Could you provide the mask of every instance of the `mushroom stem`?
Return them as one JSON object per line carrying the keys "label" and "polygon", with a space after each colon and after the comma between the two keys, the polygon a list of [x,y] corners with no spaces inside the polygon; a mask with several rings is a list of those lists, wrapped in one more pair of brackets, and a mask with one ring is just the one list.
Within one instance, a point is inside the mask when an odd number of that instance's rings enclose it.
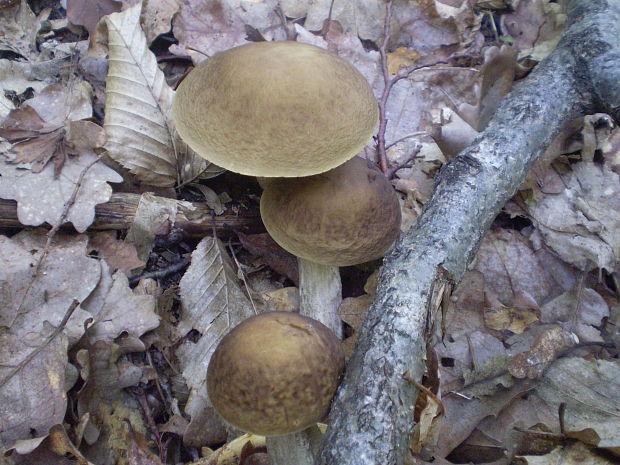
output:
{"label": "mushroom stem", "polygon": [[318,452],[322,434],[317,424],[308,428],[303,431],[286,435],[266,437],[266,444],[270,459],[273,464],[280,465],[314,465],[316,461],[316,455]]}
{"label": "mushroom stem", "polygon": [[[342,299],[342,289],[339,268],[335,266],[318,264],[302,258],[298,257],[299,273],[300,313],[319,321],[332,330],[340,340],[343,336],[342,323],[338,313],[338,309]],[[272,463],[280,465],[315,465],[315,458],[322,435],[318,427],[315,425],[300,432],[282,436],[267,437],[267,447]]]}
{"label": "mushroom stem", "polygon": [[338,266],[318,264],[302,258],[298,258],[299,272],[300,313],[319,321],[332,330],[340,340],[343,336],[341,319],[338,313],[338,309],[342,299],[342,288]]}

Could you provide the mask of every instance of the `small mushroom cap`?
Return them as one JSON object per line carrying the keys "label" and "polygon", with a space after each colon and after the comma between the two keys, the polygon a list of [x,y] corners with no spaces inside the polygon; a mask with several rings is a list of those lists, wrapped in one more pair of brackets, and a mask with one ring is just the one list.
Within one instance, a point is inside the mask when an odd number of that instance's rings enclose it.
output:
{"label": "small mushroom cap", "polygon": [[378,169],[364,159],[357,157],[326,173],[296,179],[281,178],[272,180],[263,191],[260,206],[262,220],[268,232],[277,243],[292,254],[319,264],[338,266],[347,266],[367,262],[381,257],[400,234],[401,214],[397,196],[390,183]]}
{"label": "small mushroom cap", "polygon": [[251,43],[216,54],[196,67],[180,84],[173,101],[173,118],[180,136],[193,150],[208,160],[228,170],[247,175],[271,177],[296,177],[316,174],[336,167],[362,150],[376,129],[378,120],[378,106],[370,87],[362,75],[350,64],[329,51],[313,46],[290,41]]}
{"label": "small mushroom cap", "polygon": [[207,375],[207,387],[210,398],[217,412],[229,423],[240,430],[266,436],[282,435],[302,430],[321,420],[328,412],[332,398],[336,391],[344,365],[344,356],[338,339],[327,327],[315,320],[298,314],[286,312],[269,312],[246,319],[222,339],[211,358]]}

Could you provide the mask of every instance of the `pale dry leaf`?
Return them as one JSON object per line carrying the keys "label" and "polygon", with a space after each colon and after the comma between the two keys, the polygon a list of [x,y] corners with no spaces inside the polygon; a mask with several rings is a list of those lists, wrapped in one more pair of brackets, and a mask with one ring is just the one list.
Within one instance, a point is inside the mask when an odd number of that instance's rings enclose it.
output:
{"label": "pale dry leaf", "polygon": [[65,377],[67,358],[68,338],[61,333],[52,338],[55,328],[47,322],[43,322],[38,332],[31,332],[24,328],[12,328],[0,327],[0,408],[0,450],[5,451],[14,447],[17,441],[45,437],[52,426],[62,423],[65,415],[67,398],[66,394]]}
{"label": "pale dry leaf", "polygon": [[599,328],[603,327],[603,320],[609,317],[610,313],[609,307],[601,295],[591,288],[585,288],[581,290],[576,289],[572,289],[559,296],[543,305],[541,322],[546,323],[557,323],[566,329],[575,333],[581,342],[592,341],[603,341]]}
{"label": "pale dry leaf", "polygon": [[197,443],[197,436],[215,435],[221,434],[222,424],[206,424],[207,421],[214,422],[214,418],[208,419],[204,412],[212,410],[206,396],[206,377],[209,360],[221,338],[240,322],[256,313],[252,304],[245,294],[234,267],[223,244],[217,238],[205,237],[199,244],[192,255],[192,261],[180,283],[180,293],[183,311],[176,329],[178,338],[183,338],[191,331],[198,331],[198,339],[184,339],[178,347],[177,353],[183,376],[191,390],[186,412],[191,416],[191,421],[184,439],[192,443]]}
{"label": "pale dry leaf", "polygon": [[144,266],[146,263],[138,258],[137,251],[134,245],[116,238],[116,231],[100,231],[91,238],[90,243],[91,247],[98,251],[108,264],[114,270],[118,269],[123,270],[127,275],[132,269]]}
{"label": "pale dry leaf", "polygon": [[620,446],[620,390],[620,366],[617,361],[595,360],[588,360],[572,357],[559,359],[549,367],[535,391],[552,409],[557,410],[562,403],[566,404],[564,419],[564,434],[593,446],[617,451]]}
{"label": "pale dry leaf", "polygon": [[491,291],[502,304],[510,306],[515,302],[515,298],[520,294],[527,294],[537,303],[545,302],[563,292],[563,282],[557,282],[543,257],[538,257],[533,244],[525,237],[517,232],[508,230],[492,229],[486,233],[479,249],[475,268],[485,276],[485,288]]}
{"label": "pale dry leaf", "polygon": [[138,254],[138,258],[144,261],[148,260],[149,254],[152,249],[155,236],[169,231],[174,224],[179,207],[189,210],[193,209],[192,203],[188,202],[156,196],[150,193],[145,193],[140,198],[133,222],[127,234],[125,241],[135,246]]}
{"label": "pale dry leaf", "polygon": [[27,0],[21,0],[11,7],[0,9],[0,23],[3,27],[0,37],[0,50],[12,52],[22,56],[27,59],[36,61],[38,54],[36,47],[36,40],[40,26],[40,22],[46,18],[37,18],[30,8]]}
{"label": "pale dry leaf", "polygon": [[102,278],[97,287],[84,303],[82,307],[91,313],[95,319],[93,324],[88,329],[86,335],[91,345],[100,340],[111,342],[122,333],[138,338],[148,331],[155,329],[159,323],[159,318],[155,313],[155,297],[151,295],[135,295],[130,288],[127,277],[122,271],[118,271],[112,275],[110,269],[104,262],[100,262],[102,269]]}
{"label": "pale dry leaf", "polygon": [[120,11],[121,5],[119,1],[115,0],[66,0],[67,19],[73,24],[83,26],[92,38],[96,31],[97,24],[102,17],[109,14]]}
{"label": "pale dry leaf", "polygon": [[552,0],[531,0],[529,1],[521,1],[517,4],[515,12],[502,15],[500,17],[502,31],[514,39],[519,50],[519,58],[528,56],[537,61],[541,60],[550,54],[555,48],[561,37],[566,19],[566,15],[563,10],[563,6]]}
{"label": "pale dry leaf", "polygon": [[[187,182],[206,167],[206,162],[192,152],[184,153],[183,144],[179,141],[171,121],[171,106],[174,92],[167,84],[154,55],[148,48],[146,38],[140,26],[140,4],[121,12],[109,15],[100,23],[101,43],[106,46],[109,54],[109,68],[106,83],[106,101],[104,125],[107,136],[106,148],[111,157],[133,173],[141,181],[148,184],[167,187],[176,186]],[[107,44],[103,39],[107,31]]]}
{"label": "pale dry leaf", "polygon": [[566,188],[559,194],[544,195],[541,201],[526,205],[526,209],[544,238],[545,243],[565,261],[581,270],[588,271],[595,268],[604,268],[608,270],[614,270],[620,259],[620,177],[605,164],[582,162],[571,166],[573,171],[569,178],[564,180]]}
{"label": "pale dry leaf", "polygon": [[109,182],[121,182],[123,177],[101,162],[97,162],[88,169],[83,179],[74,202],[65,218],[61,218],[65,204],[71,197],[81,174],[96,158],[95,154],[86,152],[77,157],[67,160],[59,177],[55,179],[53,165],[49,164],[38,174],[0,161],[0,198],[13,199],[18,203],[17,212],[19,221],[24,225],[37,226],[46,222],[55,227],[61,219],[73,224],[77,232],[83,232],[93,223],[95,215],[95,205],[106,202],[110,199],[112,192]]}
{"label": "pale dry leaf", "polygon": [[[467,30],[468,34],[474,33],[473,28],[460,28],[456,25],[475,21],[470,8],[451,9],[432,1],[415,3],[395,3],[391,26],[391,41],[400,45],[416,45],[419,52],[424,54],[446,45],[459,43],[459,29]],[[332,2],[331,0],[303,1],[286,0],[281,2],[283,12],[287,17],[296,18],[305,17],[304,27],[310,31],[321,31],[327,18],[340,23],[344,33],[380,44],[383,38],[385,11],[385,2],[374,0],[358,0],[346,2]],[[464,41],[472,40],[464,37]]]}
{"label": "pale dry leaf", "polygon": [[368,309],[372,301],[372,295],[365,294],[358,297],[351,297],[343,299],[338,309],[338,312],[342,320],[352,328],[353,334],[343,340],[343,348],[348,359],[352,354],[363,322]]}
{"label": "pale dry leaf", "polygon": [[[87,237],[83,236],[67,236],[57,235],[34,281],[32,274],[44,246],[47,236],[29,231],[24,231],[10,238],[0,235],[0,294],[3,304],[3,310],[0,314],[0,326],[8,327],[26,334],[32,332],[36,333],[42,331],[44,322],[48,322],[54,326],[59,325],[73,300],[83,301],[95,287],[100,277],[100,270],[97,261],[86,256]],[[78,306],[65,326],[65,332],[69,337],[70,344],[75,343],[84,332],[84,322],[93,317]]]}
{"label": "pale dry leaf", "polygon": [[179,42],[177,51],[190,55],[196,64],[218,52],[247,43],[248,27],[254,29],[266,40],[286,40],[286,32],[281,26],[281,21],[276,12],[278,5],[277,0],[255,0],[251,1],[237,0],[192,0],[183,0],[178,14],[174,17],[173,24],[174,33]]}
{"label": "pale dry leaf", "polygon": [[485,417],[496,415],[508,406],[516,399],[521,397],[529,389],[524,383],[518,383],[508,389],[500,389],[497,394],[482,399],[474,398],[466,398],[456,395],[444,396],[442,400],[445,410],[445,416],[440,426],[437,445],[429,447],[429,452],[436,456],[445,457],[469,436]]}
{"label": "pale dry leaf", "polygon": [[4,119],[15,107],[12,101],[6,95],[13,92],[18,96],[31,87],[36,93],[45,87],[47,83],[40,81],[44,77],[34,74],[31,63],[26,63],[10,60],[1,59],[0,62],[0,121]]}
{"label": "pale dry leaf", "polygon": [[171,30],[173,18],[179,10],[181,5],[181,0],[159,0],[155,1],[152,0],[143,2],[143,11],[141,17],[141,22],[146,36],[149,43],[153,42],[158,35],[164,34]]}
{"label": "pale dry leaf", "polygon": [[76,121],[91,118],[93,113],[92,110],[92,88],[88,82],[83,80],[73,79],[68,83],[57,83],[51,84],[33,97],[25,102],[23,106],[33,108],[40,117],[48,124],[63,124],[67,121]]}

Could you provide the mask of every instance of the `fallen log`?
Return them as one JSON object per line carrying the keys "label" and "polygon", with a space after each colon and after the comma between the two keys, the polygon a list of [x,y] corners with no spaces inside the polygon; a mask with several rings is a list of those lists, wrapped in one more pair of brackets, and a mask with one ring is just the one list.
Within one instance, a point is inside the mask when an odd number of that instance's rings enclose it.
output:
{"label": "fallen log", "polygon": [[[228,211],[222,215],[216,216],[211,214],[211,210],[205,202],[193,202],[194,210],[188,213],[183,209],[179,209],[174,226],[188,237],[202,237],[212,234],[214,230],[219,237],[228,237],[238,230],[245,233],[264,232],[258,208],[250,209],[244,209],[240,208],[238,214]],[[118,230],[129,229],[133,222],[140,198],[140,194],[122,193],[114,193],[108,202],[95,206],[96,215],[94,223],[88,228],[95,230]],[[17,203],[13,200],[0,199],[0,228],[10,228],[23,227],[17,216]]]}

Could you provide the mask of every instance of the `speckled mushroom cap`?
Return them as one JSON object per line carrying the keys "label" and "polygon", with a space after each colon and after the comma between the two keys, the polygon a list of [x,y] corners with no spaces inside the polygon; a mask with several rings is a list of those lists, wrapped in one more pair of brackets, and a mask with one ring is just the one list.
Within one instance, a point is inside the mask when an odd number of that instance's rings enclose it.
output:
{"label": "speckled mushroom cap", "polygon": [[302,430],[319,421],[327,414],[344,366],[344,356],[338,339],[327,327],[315,320],[298,314],[286,312],[270,312],[247,318],[223,338],[213,354],[208,368],[207,381],[208,393],[217,412],[229,423],[240,430],[266,436],[282,435]]}
{"label": "speckled mushroom cap", "polygon": [[363,76],[350,64],[329,51],[313,46],[290,41],[250,43],[216,54],[196,67],[179,85],[173,103],[173,119],[181,138],[195,151],[208,160],[226,169],[246,175],[272,177],[295,177],[312,175],[334,168],[355,155],[364,147],[376,130],[378,119],[378,107],[371,89]]}
{"label": "speckled mushroom cap", "polygon": [[263,192],[260,204],[261,216],[266,229],[276,242],[290,253],[313,262],[326,265],[345,266],[367,262],[381,257],[399,235],[401,220],[400,206],[395,192],[390,183],[378,169],[364,159],[357,157],[336,168],[322,174],[296,179],[283,178],[271,180]]}

